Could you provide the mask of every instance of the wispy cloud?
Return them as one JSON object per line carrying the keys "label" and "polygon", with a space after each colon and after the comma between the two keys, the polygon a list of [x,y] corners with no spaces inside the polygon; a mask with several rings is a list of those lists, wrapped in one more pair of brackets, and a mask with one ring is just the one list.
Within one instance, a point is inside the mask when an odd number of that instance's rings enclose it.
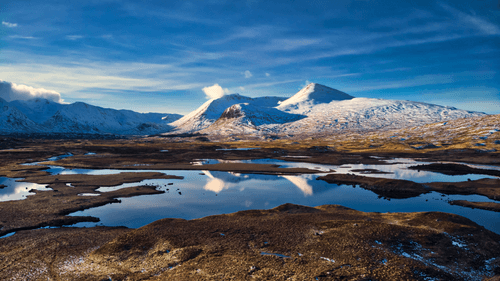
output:
{"label": "wispy cloud", "polygon": [[66,39],[74,41],[77,40],[84,38],[84,36],[80,35],[68,35],[67,34]]}
{"label": "wispy cloud", "polygon": [[157,5],[153,7],[144,3],[134,3],[126,1],[122,1],[121,10],[130,15],[139,18],[149,17],[149,18],[153,17],[162,19],[166,19],[185,22],[197,23],[201,24],[210,25],[219,24],[219,21],[211,17],[201,17],[196,15],[192,12],[193,8],[188,1],[184,1],[186,6],[177,10],[172,9],[168,7],[161,7]]}
{"label": "wispy cloud", "polygon": [[263,49],[267,51],[291,51],[315,45],[323,44],[323,47],[328,47],[324,45],[332,45],[328,42],[326,42],[321,38],[298,38],[294,39],[284,38],[279,39],[274,39],[266,46]]}
{"label": "wispy cloud", "polygon": [[252,89],[265,87],[269,87],[282,84],[294,83],[299,82],[304,80],[302,79],[294,79],[292,80],[283,80],[270,82],[260,83],[251,84],[245,85],[244,89]]}
{"label": "wispy cloud", "polygon": [[486,35],[500,35],[500,27],[476,15],[468,14],[452,7],[444,3],[440,3],[441,7],[450,13],[458,20],[464,23],[472,26]]}
{"label": "wispy cloud", "polygon": [[9,38],[16,39],[38,39],[37,37],[29,36],[14,35],[10,35],[12,36],[9,36]]}
{"label": "wispy cloud", "polygon": [[[167,65],[155,64],[134,63],[78,62],[65,62],[61,59],[60,64],[40,63],[27,63],[12,65],[3,65],[0,69],[0,75],[3,79],[31,85],[38,87],[45,87],[53,89],[63,93],[68,97],[81,90],[93,88],[116,90],[159,91],[167,91],[199,89],[205,85],[205,79],[201,80],[192,79],[190,73],[194,73],[190,70]],[[44,60],[43,55],[39,60]]]}
{"label": "wispy cloud", "polygon": [[18,24],[16,23],[12,23],[4,21],[2,21],[2,25],[7,26],[5,27],[13,28],[18,26]]}
{"label": "wispy cloud", "polygon": [[110,11],[99,1],[94,0],[90,3],[68,5],[53,1],[49,8],[41,4],[32,9],[44,9],[40,16],[30,20],[29,32],[24,30],[22,5],[18,5],[16,14],[11,15],[12,21],[19,18],[21,28],[7,29],[9,22],[3,22],[7,44],[0,52],[0,77],[5,80],[61,92],[66,99],[76,97],[79,92],[103,89],[117,92],[132,91],[171,93],[181,89],[203,98],[201,89],[216,82],[229,88],[232,92],[243,91],[250,96],[285,93],[297,89],[306,79],[335,87],[340,87],[347,92],[358,91],[371,95],[386,89],[397,89],[421,85],[460,84],[467,78],[469,82],[481,79],[486,75],[467,74],[463,77],[454,74],[449,77],[431,76],[440,73],[462,72],[466,70],[498,70],[497,39],[491,37],[500,33],[498,25],[482,5],[472,2],[463,6],[457,2],[445,0],[448,5],[397,2],[389,9],[376,1],[356,3],[349,0],[322,4],[313,13],[312,4],[305,9],[299,9],[303,3],[286,4],[257,2],[253,8],[218,0],[202,3],[187,1],[167,4],[153,1],[146,4],[112,0],[116,12]]}
{"label": "wispy cloud", "polygon": [[214,40],[209,41],[204,44],[209,45],[217,45],[226,44],[236,40],[245,39],[264,38],[268,36],[272,33],[277,32],[273,26],[264,25],[259,26],[241,27],[236,27],[230,34],[224,37]]}
{"label": "wispy cloud", "polygon": [[455,74],[431,74],[418,76],[410,79],[404,79],[388,81],[384,81],[364,80],[360,82],[358,86],[344,88],[345,91],[352,93],[359,92],[363,92],[377,90],[392,89],[396,89],[414,87],[427,85],[431,85],[446,84],[453,83],[456,79]]}

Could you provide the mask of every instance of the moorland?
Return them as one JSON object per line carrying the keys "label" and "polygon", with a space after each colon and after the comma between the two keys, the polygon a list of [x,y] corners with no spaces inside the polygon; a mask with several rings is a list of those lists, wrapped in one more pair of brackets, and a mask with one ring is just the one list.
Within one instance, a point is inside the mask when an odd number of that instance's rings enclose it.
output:
{"label": "moorland", "polygon": [[[497,218],[500,207],[500,136],[498,115],[423,126],[402,130],[331,135],[256,138],[244,135],[218,136],[191,135],[171,136],[84,138],[65,139],[42,137],[3,136],[0,143],[0,177],[24,183],[43,185],[45,189],[15,190],[30,193],[21,200],[1,200],[0,205],[0,279],[6,280],[498,280],[500,273],[500,233],[486,228],[479,223],[459,215],[435,211],[423,212],[364,212],[336,204],[305,206],[290,202],[265,209],[251,209],[191,219],[168,216],[138,228],[100,225],[97,217],[69,214],[115,203],[119,207],[121,199],[158,195],[168,191],[165,187],[141,184],[145,179],[177,180],[175,186],[189,179],[177,175],[175,171],[222,171],[237,174],[256,174],[274,176],[313,175],[322,174],[315,179],[326,182],[333,187],[347,185],[366,190],[391,201],[417,197],[427,194],[484,196],[490,201],[452,200],[444,204],[458,205],[466,210],[482,209]],[[353,164],[382,165],[393,159],[412,159],[422,163],[410,168],[416,171],[426,171],[447,175],[476,175],[473,180],[423,182],[387,177],[377,169],[354,170],[349,173],[326,172],[304,167],[289,167],[268,163],[254,163],[253,158],[340,166]],[[55,173],[56,168],[70,170],[86,169],[101,170],[112,169],[120,172],[95,174]],[[128,186],[101,193],[99,187],[119,187],[124,184]],[[71,227],[80,223],[96,223],[91,227]],[[200,159],[218,159],[213,163],[200,163]]]}

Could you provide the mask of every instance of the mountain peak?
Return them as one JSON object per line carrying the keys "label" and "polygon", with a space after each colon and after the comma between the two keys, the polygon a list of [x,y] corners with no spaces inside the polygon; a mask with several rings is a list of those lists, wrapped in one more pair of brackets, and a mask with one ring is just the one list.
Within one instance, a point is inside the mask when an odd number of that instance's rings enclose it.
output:
{"label": "mountain peak", "polygon": [[324,103],[329,103],[335,101],[347,100],[355,98],[345,93],[340,91],[320,84],[315,83],[311,83],[305,87],[298,92],[290,98],[282,102],[277,108],[281,110],[287,110],[287,111],[301,108],[302,109],[308,111],[305,109],[314,105]]}

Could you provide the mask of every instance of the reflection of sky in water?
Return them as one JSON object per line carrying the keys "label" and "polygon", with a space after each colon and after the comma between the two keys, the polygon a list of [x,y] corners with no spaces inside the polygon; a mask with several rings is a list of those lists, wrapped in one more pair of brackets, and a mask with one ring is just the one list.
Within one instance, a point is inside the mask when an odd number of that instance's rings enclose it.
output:
{"label": "reflection of sky in water", "polygon": [[[378,212],[396,212],[437,211],[455,213],[466,217],[500,234],[500,225],[494,223],[500,219],[500,213],[449,205],[447,200],[462,200],[495,202],[485,197],[477,195],[467,196],[460,195],[446,196],[436,193],[432,193],[409,199],[396,199],[388,200],[379,198],[376,194],[370,191],[349,186],[330,184],[320,180],[316,180],[317,175],[287,175],[281,176],[254,174],[243,174],[215,171],[168,171],[168,173],[186,177],[182,180],[166,179],[140,181],[140,184],[148,184],[158,186],[159,190],[167,191],[164,194],[122,198],[120,204],[112,204],[71,214],[76,216],[87,215],[99,217],[104,225],[116,226],[123,225],[130,227],[139,227],[159,219],[167,217],[190,219],[251,209],[266,209],[275,207],[285,203],[291,203],[310,206],[317,206],[327,204],[338,204],[361,211]],[[98,191],[107,191],[129,186],[135,186],[139,183],[128,183],[117,187],[102,188]],[[92,226],[96,223],[81,223],[77,226]]]}
{"label": "reflection of sky in water", "polygon": [[0,177],[0,185],[6,185],[6,187],[0,189],[0,202],[5,201],[16,200],[20,200],[25,199],[27,195],[31,195],[35,194],[28,191],[32,189],[43,190],[51,190],[50,188],[46,188],[46,185],[42,185],[34,183],[22,182],[16,182],[16,179],[7,178],[3,177]]}
{"label": "reflection of sky in water", "polygon": [[[285,203],[291,203],[310,206],[329,204],[338,204],[358,210],[370,212],[396,212],[437,211],[453,213],[466,217],[500,234],[500,225],[494,223],[500,220],[500,213],[449,205],[447,200],[461,200],[494,202],[483,196],[466,196],[456,195],[443,197],[437,193],[426,194],[415,198],[386,200],[367,190],[340,185],[330,184],[315,178],[334,170],[338,173],[350,173],[354,169],[377,169],[391,174],[369,174],[364,176],[404,179],[420,182],[445,181],[465,181],[469,179],[492,178],[496,177],[481,175],[449,176],[437,173],[405,169],[413,165],[427,163],[408,159],[397,159],[389,160],[387,165],[366,165],[362,164],[334,165],[294,162],[271,159],[243,160],[229,160],[201,159],[193,163],[200,165],[223,163],[239,163],[276,164],[282,167],[307,168],[322,171],[318,174],[298,175],[279,175],[245,174],[217,171],[203,171],[201,165],[199,170],[188,171],[182,170],[157,171],[153,170],[117,170],[67,169],[53,165],[47,171],[52,174],[90,174],[94,175],[113,174],[124,172],[161,172],[171,175],[183,176],[184,180],[170,179],[145,180],[134,183],[128,183],[113,187],[101,187],[97,191],[104,192],[140,185],[153,185],[167,193],[155,195],[147,195],[121,199],[121,204],[111,204],[71,214],[77,216],[95,216],[100,218],[102,224],[110,226],[124,225],[130,227],[139,227],[159,219],[168,217],[189,219],[250,209],[266,209],[275,207]],[[0,191],[0,196],[17,192],[4,192],[8,190],[18,190],[21,195],[22,189],[3,183],[11,187]],[[31,185],[28,190],[36,184],[16,183],[18,187]],[[96,223],[80,223],[76,226],[92,226]],[[492,170],[492,166],[480,165]],[[11,180],[3,178],[5,182]]]}
{"label": "reflection of sky in water", "polygon": [[[66,154],[57,156],[55,156],[51,157],[43,161],[42,162],[43,162],[48,161],[55,161],[63,159],[69,157],[73,156],[73,154],[69,153]],[[32,162],[28,163],[21,164],[23,165],[29,165],[27,166],[34,165],[39,165],[41,162]],[[87,155],[89,154],[84,154]]]}
{"label": "reflection of sky in water", "polygon": [[[498,178],[498,177],[487,175],[477,175],[473,174],[452,176],[428,171],[411,170],[406,168],[412,166],[425,164],[429,164],[432,162],[421,162],[411,159],[403,159],[401,158],[388,160],[386,165],[362,164],[334,165],[298,162],[293,162],[281,160],[271,159],[241,160],[227,160],[205,159],[200,159],[196,164],[203,165],[222,163],[241,163],[264,164],[276,164],[283,168],[305,168],[319,171],[325,173],[332,171],[343,174],[348,173],[365,176],[374,177],[400,179],[415,181],[419,183],[432,182],[452,182],[467,181],[468,179],[475,180],[483,178]],[[362,170],[367,169],[375,169],[384,172],[389,174],[363,174],[359,172],[351,172],[358,169]],[[466,164],[474,168],[493,169],[500,170],[500,167],[487,165],[474,165]]]}
{"label": "reflection of sky in water", "polygon": [[[387,160],[387,165],[361,164],[333,165],[286,161],[282,160],[270,159],[237,160],[200,159],[191,163],[196,166],[223,163],[240,163],[263,164],[275,164],[285,168],[305,168],[319,171],[319,173],[327,173],[334,171],[337,173],[349,173],[373,177],[401,179],[414,181],[419,183],[432,182],[455,182],[471,180],[475,180],[483,178],[498,178],[498,177],[487,175],[477,175],[473,174],[452,176],[434,172],[413,170],[407,169],[408,167],[421,164],[428,164],[431,162],[421,162],[411,159],[395,159]],[[100,170],[86,169],[68,169],[57,166],[51,166],[46,171],[52,174],[91,174],[93,175],[116,174],[121,172],[152,171],[156,170],[118,170],[104,169]],[[375,169],[384,172],[388,174],[365,174],[358,172],[351,172],[358,169],[362,170],[367,169]],[[488,165],[467,165],[475,168],[492,169],[500,170],[500,167]],[[215,186],[218,184],[215,178],[211,186]]]}

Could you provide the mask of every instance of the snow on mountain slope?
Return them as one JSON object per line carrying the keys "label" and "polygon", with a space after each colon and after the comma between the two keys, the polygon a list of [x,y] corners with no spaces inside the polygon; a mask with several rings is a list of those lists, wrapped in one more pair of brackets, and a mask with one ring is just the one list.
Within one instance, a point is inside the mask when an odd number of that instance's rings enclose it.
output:
{"label": "snow on mountain slope", "polygon": [[418,102],[367,98],[356,98],[337,90],[318,84],[310,84],[295,95],[273,107],[279,100],[268,103],[259,103],[262,98],[254,99],[236,95],[232,95],[209,101],[193,112],[170,124],[185,132],[198,132],[216,135],[243,134],[276,134],[287,135],[310,134],[325,134],[347,130],[357,131],[400,128],[469,117],[484,116],[484,113],[461,110],[454,108]]}
{"label": "snow on mountain slope", "polygon": [[185,132],[192,132],[204,129],[208,127],[217,120],[226,109],[236,104],[240,104],[245,103],[249,105],[255,105],[255,107],[264,108],[270,108],[278,105],[278,102],[285,100],[285,98],[275,97],[267,97],[253,98],[242,96],[238,94],[232,94],[230,95],[226,95],[218,99],[212,99],[206,102],[197,109],[169,125],[176,127],[176,133]]}
{"label": "snow on mountain slope", "polygon": [[246,103],[242,103],[233,105],[225,110],[217,120],[207,128],[200,131],[200,133],[221,133],[223,134],[240,132],[241,133],[259,132],[264,133],[272,129],[285,123],[296,121],[308,116],[287,113],[271,107],[260,107]]}
{"label": "snow on mountain slope", "polygon": [[175,114],[147,113],[139,113],[128,110],[118,110],[93,106],[82,102],[78,102],[73,104],[61,104],[40,98],[29,100],[7,102],[1,99],[0,126],[0,133],[28,133],[32,132],[49,133],[89,133],[94,134],[98,133],[129,134],[153,134],[162,133],[171,129],[169,123],[182,117],[181,115]]}
{"label": "snow on mountain slope", "polygon": [[314,106],[320,104],[329,103],[333,101],[346,100],[352,99],[353,97],[345,93],[335,89],[322,85],[314,83],[311,83],[305,87],[293,96],[285,101],[281,102],[277,109],[288,112],[298,114],[305,114],[311,110]]}
{"label": "snow on mountain slope", "polygon": [[4,133],[25,132],[30,133],[39,131],[39,126],[14,106],[11,105],[7,102],[4,99],[0,98],[0,132]]}
{"label": "snow on mountain slope", "polygon": [[128,110],[118,110],[94,106],[80,102],[65,105],[43,124],[47,128],[54,132],[65,132],[69,131],[74,132],[97,133],[134,134],[147,134],[163,132],[172,129],[169,125],[168,119],[174,119],[181,115],[168,115],[157,113],[142,114]]}
{"label": "snow on mountain slope", "polygon": [[279,129],[279,133],[295,134],[304,133],[327,133],[332,131],[345,130],[369,130],[399,128],[468,117],[484,116],[484,113],[461,110],[455,108],[417,102],[407,101],[362,98],[354,98],[349,100],[333,101],[327,104],[320,104],[311,108],[307,115],[308,117],[292,123],[285,124]]}
{"label": "snow on mountain slope", "polygon": [[30,100],[14,100],[9,103],[14,106],[26,115],[30,119],[36,123],[41,124],[45,122],[49,119],[59,110],[63,108],[65,104],[56,103],[56,102],[41,98],[37,98]]}

